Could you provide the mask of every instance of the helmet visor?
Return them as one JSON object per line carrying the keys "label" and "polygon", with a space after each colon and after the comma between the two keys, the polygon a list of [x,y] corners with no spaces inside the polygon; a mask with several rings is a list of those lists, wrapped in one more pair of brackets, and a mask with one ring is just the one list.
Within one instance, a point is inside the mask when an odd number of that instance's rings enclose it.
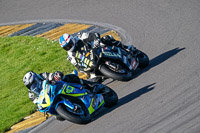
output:
{"label": "helmet visor", "polygon": [[40,80],[36,77],[33,83],[30,88],[30,91],[37,95],[38,97],[40,93],[40,92],[42,89],[42,81]]}
{"label": "helmet visor", "polygon": [[70,39],[70,40],[66,46],[63,48],[67,51],[70,50],[73,46],[74,44],[73,39]]}

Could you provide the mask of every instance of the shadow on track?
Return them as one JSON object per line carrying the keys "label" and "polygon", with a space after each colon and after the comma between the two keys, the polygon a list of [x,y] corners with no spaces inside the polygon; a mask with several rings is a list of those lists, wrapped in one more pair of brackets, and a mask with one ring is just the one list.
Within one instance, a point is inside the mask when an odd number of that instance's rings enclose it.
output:
{"label": "shadow on track", "polygon": [[[160,64],[172,57],[181,51],[185,49],[186,48],[182,48],[176,47],[178,48],[175,48],[164,53],[158,56],[157,56],[154,58],[150,60],[149,66],[148,66],[145,68],[140,69],[140,68],[134,72],[133,76],[131,80],[133,80],[133,79],[138,77],[139,76],[143,73]],[[113,80],[106,83],[104,84],[107,85],[108,85],[114,82],[114,81],[118,81],[113,79],[111,79]]]}
{"label": "shadow on track", "polygon": [[[157,83],[153,83],[153,84],[148,85],[140,89],[125,96],[119,99],[118,104],[111,108],[106,108],[101,111],[100,112],[100,113],[96,115],[96,116],[93,120],[93,121],[112,111],[117,108],[124,105],[125,104],[126,104],[139,97],[144,94],[150,92],[148,91],[152,91],[155,87],[154,85]],[[175,48],[164,53],[150,60],[149,66],[145,68],[137,70],[133,76],[132,80],[133,79],[137,77],[143,73],[160,64],[172,57],[181,51],[185,49],[186,48],[182,48],[176,47],[178,48]],[[106,84],[107,85],[115,81],[116,80],[113,80]]]}
{"label": "shadow on track", "polygon": [[111,108],[105,108],[101,111],[100,112],[100,113],[96,115],[96,117],[91,121],[95,121],[97,119],[110,112],[117,108],[126,104],[139,97],[144,94],[150,92],[148,91],[152,91],[155,87],[154,85],[157,83],[153,83],[153,84],[148,85],[140,89],[125,96],[119,99],[118,104]]}
{"label": "shadow on track", "polygon": [[134,73],[136,74],[134,74],[132,79],[136,78],[137,77],[142,74],[142,73],[147,71],[156,66],[162,63],[175,55],[181,51],[185,49],[186,48],[182,48],[176,47],[178,48],[175,48],[164,53],[150,60],[149,66],[145,68],[141,69],[139,69],[139,70]]}

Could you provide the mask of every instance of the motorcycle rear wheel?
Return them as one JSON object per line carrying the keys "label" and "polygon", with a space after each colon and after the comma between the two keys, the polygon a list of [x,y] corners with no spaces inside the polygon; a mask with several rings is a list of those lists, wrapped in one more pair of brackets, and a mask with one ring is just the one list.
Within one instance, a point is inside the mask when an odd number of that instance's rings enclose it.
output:
{"label": "motorcycle rear wheel", "polygon": [[127,81],[131,79],[132,77],[132,72],[128,71],[125,72],[127,73],[122,74],[124,73],[119,73],[112,70],[105,64],[102,64],[101,68],[100,66],[100,72],[106,76],[106,77],[121,81]]}
{"label": "motorcycle rear wheel", "polygon": [[86,107],[83,105],[79,104],[85,113],[85,115],[83,116],[77,115],[69,111],[67,111],[69,110],[65,108],[68,108],[63,104],[59,104],[56,110],[56,111],[62,118],[74,123],[81,124],[86,124],[90,122],[91,122],[91,116],[90,118],[89,114],[86,113]]}
{"label": "motorcycle rear wheel", "polygon": [[149,64],[149,58],[144,52],[140,51],[139,50],[140,54],[137,55],[137,57],[139,61],[139,66],[137,67],[141,68],[144,68],[148,66]]}

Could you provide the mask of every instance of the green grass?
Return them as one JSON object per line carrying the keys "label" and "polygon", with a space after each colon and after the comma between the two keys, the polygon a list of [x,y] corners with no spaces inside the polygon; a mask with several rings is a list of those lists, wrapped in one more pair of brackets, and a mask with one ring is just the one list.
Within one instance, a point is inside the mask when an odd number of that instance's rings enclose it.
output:
{"label": "green grass", "polygon": [[29,100],[28,95],[28,91],[24,85],[22,80],[25,73],[32,70],[37,73],[48,72],[54,72],[58,70],[64,72],[64,74],[68,74],[74,70],[74,68],[69,61],[66,60],[66,56],[67,54],[64,49],[62,49],[57,41],[52,41],[42,38],[33,37],[29,36],[17,36],[15,37],[0,37],[0,96],[0,132],[4,132],[10,128],[10,127],[23,119],[23,118],[32,113],[36,110],[36,106]]}

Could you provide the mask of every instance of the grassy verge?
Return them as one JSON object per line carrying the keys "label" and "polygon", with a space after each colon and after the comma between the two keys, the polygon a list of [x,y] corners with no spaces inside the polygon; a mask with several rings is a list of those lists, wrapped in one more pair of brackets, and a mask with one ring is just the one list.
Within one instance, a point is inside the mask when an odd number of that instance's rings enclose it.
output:
{"label": "grassy verge", "polygon": [[28,98],[28,91],[24,85],[22,80],[25,73],[31,70],[37,73],[48,72],[54,72],[59,70],[67,74],[73,71],[74,67],[66,59],[66,53],[59,45],[57,41],[50,41],[46,39],[28,36],[18,36],[16,37],[0,37],[0,96],[0,119],[1,117],[0,126],[0,132],[4,132],[10,128],[13,125],[21,120],[26,116],[30,114],[35,111],[36,107]]}

